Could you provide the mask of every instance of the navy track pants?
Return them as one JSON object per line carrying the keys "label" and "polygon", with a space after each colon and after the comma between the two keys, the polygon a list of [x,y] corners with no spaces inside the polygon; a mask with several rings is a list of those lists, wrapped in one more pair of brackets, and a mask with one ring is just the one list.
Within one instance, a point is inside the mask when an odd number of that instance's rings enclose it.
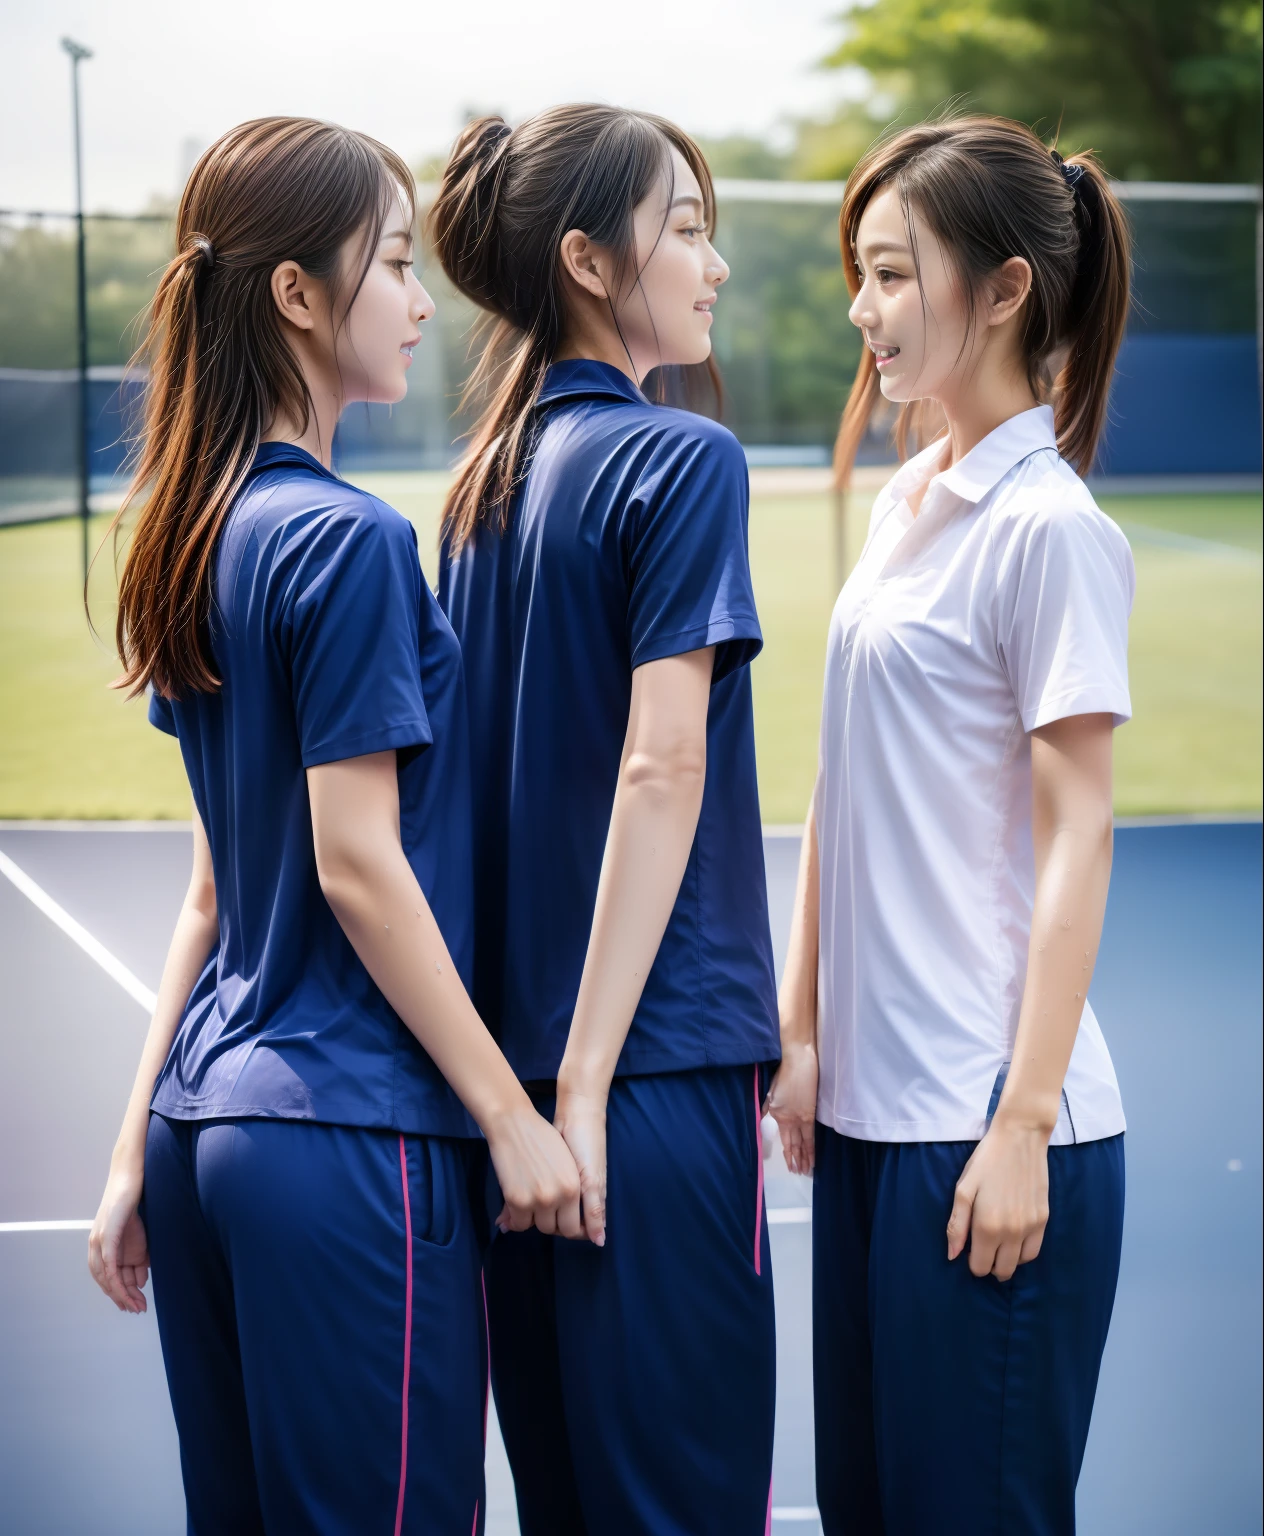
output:
{"label": "navy track pants", "polygon": [[[775,1331],[770,1253],[763,1204],[760,1110],[767,1074],[749,1066],[615,1079],[608,1104],[608,1228],[605,1248],[530,1232],[495,1236],[487,1260],[493,1383],[499,1419],[515,1479],[522,1536],[764,1536],[769,1522],[775,1379]],[[551,1117],[553,1100],[541,1095],[537,1107]]]}
{"label": "navy track pants", "polygon": [[487,1359],[478,1231],[469,1190],[484,1179],[482,1144],[283,1120],[177,1121],[151,1115],[146,1152],[144,1205],[160,1337],[180,1443],[189,1532],[196,1536],[292,1536],[299,1532],[329,1536],[469,1536],[482,1530]]}
{"label": "navy track pants", "polygon": [[1075,1530],[1075,1494],[1118,1277],[1124,1208],[1124,1136],[1049,1149],[1050,1215],[1040,1254],[1006,1282],[971,1275],[964,1255],[948,1264],[946,1230],[957,1180],[976,1143],[874,1143],[842,1136],[818,1123],[813,1201],[813,1321],[817,1494],[825,1536],[1069,1536]]}

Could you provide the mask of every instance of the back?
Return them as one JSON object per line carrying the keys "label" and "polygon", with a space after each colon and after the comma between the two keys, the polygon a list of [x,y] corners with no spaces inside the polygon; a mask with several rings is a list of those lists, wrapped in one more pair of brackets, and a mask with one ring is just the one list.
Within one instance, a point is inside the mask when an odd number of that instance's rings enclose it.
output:
{"label": "back", "polygon": [[320,764],[392,749],[397,750],[402,845],[468,987],[473,959],[468,726],[459,646],[421,574],[412,527],[394,510],[337,479],[302,449],[264,443],[217,547],[211,641],[222,689],[172,702],[153,695],[151,721],[177,736],[214,862],[220,942],[189,1000],[179,1034],[155,1091],[153,1108],[172,1118],[263,1116],[461,1136],[477,1132],[437,1069],[373,983],[324,899],[317,875],[305,770]]}
{"label": "back", "polygon": [[483,529],[454,562],[443,554],[438,595],[462,644],[470,701],[475,805],[476,1004],[521,1079],[556,1077],[583,968],[630,707],[632,670],[646,662],[715,645],[716,656],[707,727],[707,770],[699,825],[681,888],[616,1069],[622,1075],[775,1060],[779,1049],[755,761],[749,664],[762,645],[750,581],[747,547],[747,478],[743,451],[728,432],[701,417],[653,406],[620,371],[597,362],[556,363],[548,373],[531,463],[503,539]]}

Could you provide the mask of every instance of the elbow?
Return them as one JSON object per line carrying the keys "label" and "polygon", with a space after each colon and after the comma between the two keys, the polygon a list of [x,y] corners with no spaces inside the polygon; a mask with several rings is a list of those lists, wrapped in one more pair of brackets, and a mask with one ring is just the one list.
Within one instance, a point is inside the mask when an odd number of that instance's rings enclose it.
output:
{"label": "elbow", "polygon": [[321,891],[331,909],[340,920],[356,910],[370,881],[363,857],[359,856],[355,847],[339,839],[317,838],[315,844],[316,873]]}
{"label": "elbow", "polygon": [[625,786],[640,797],[663,806],[700,803],[706,776],[706,740],[681,739],[657,748],[632,750],[625,762],[622,777]]}

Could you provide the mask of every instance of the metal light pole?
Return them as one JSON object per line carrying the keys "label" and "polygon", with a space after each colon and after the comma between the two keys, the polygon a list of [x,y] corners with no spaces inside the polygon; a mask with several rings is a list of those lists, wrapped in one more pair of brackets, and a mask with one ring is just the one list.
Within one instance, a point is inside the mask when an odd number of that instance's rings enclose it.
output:
{"label": "metal light pole", "polygon": [[91,50],[67,37],[62,37],[61,46],[71,59],[77,238],[78,414],[79,511],[81,534],[83,578],[86,590],[89,565],[89,502],[90,468],[88,435],[89,427],[89,380],[85,226],[83,209],[82,142],[78,69],[80,62],[93,56]]}

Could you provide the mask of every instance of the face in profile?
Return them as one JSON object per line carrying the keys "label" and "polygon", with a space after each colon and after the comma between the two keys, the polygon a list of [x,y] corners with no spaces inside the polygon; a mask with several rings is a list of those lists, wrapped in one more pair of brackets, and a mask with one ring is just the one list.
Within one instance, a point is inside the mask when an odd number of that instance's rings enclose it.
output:
{"label": "face in profile", "polygon": [[942,398],[968,372],[973,352],[969,315],[961,285],[946,249],[913,207],[906,212],[894,187],[881,188],[868,204],[857,227],[853,256],[861,286],[848,312],[874,356],[884,397],[899,404],[921,398]]}
{"label": "face in profile", "polygon": [[[407,394],[407,375],[421,337],[421,324],[432,317],[436,306],[413,272],[413,239],[411,221],[401,199],[396,198],[375,248],[362,283],[335,338],[335,358],[345,403],[360,401],[394,404]],[[356,241],[345,259],[357,271],[365,256]]]}

